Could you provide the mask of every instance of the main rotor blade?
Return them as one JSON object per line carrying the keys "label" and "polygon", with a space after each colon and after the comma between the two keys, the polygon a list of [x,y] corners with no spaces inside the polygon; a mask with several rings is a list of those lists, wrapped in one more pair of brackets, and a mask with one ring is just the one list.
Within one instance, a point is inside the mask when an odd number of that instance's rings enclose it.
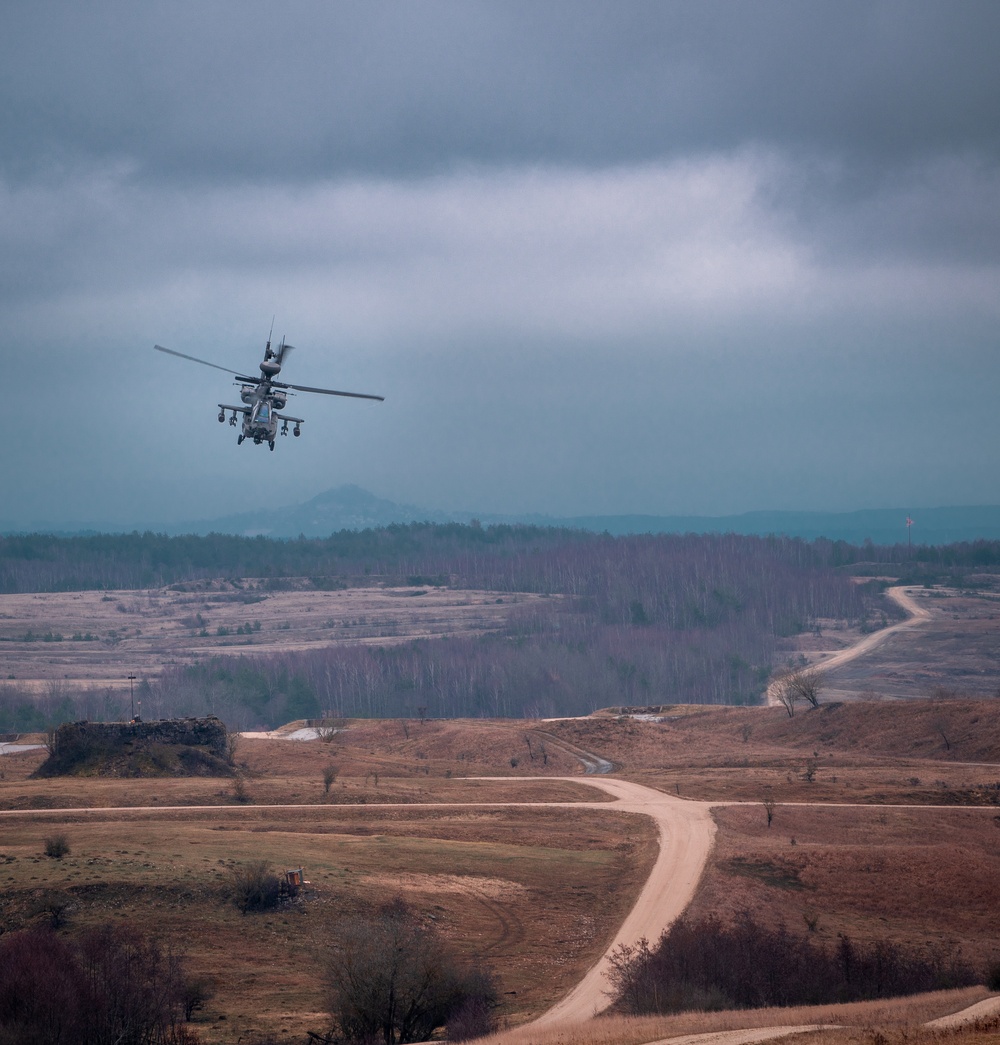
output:
{"label": "main rotor blade", "polygon": [[[383,396],[333,390],[321,388],[281,383],[282,387],[308,392],[346,397],[370,399],[380,401],[385,401]],[[274,382],[275,386],[280,383]]]}
{"label": "main rotor blade", "polygon": [[[201,359],[158,345],[154,345],[154,350],[156,350],[205,365],[240,377],[239,373],[235,371]],[[260,379],[248,379],[244,378],[243,380],[250,380],[257,381]]]}

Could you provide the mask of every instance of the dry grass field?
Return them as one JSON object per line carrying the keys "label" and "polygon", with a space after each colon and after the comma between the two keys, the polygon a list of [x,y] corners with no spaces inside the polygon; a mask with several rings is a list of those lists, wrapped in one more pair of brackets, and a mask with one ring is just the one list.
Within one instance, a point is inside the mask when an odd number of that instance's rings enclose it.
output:
{"label": "dry grass field", "polygon": [[919,952],[957,953],[982,970],[1000,961],[1000,812],[995,806],[957,809],[876,807],[777,806],[769,829],[763,805],[719,807],[714,813],[719,827],[715,849],[690,911],[693,916],[715,915],[727,920],[745,909],[774,925],[781,923],[794,932],[811,934],[816,941],[834,947],[841,932],[862,943],[885,937]]}
{"label": "dry grass field", "polygon": [[[44,919],[51,896],[68,898],[71,929],[118,918],[156,932],[169,946],[185,953],[190,969],[215,981],[217,991],[195,1026],[204,1041],[234,1042],[249,1030],[286,1034],[300,1042],[308,1030],[323,1031],[321,968],[327,927],[337,918],[401,895],[471,958],[494,966],[502,980],[507,1017],[515,1021],[544,1010],[592,965],[630,907],[655,854],[655,834],[646,820],[590,809],[420,807],[316,805],[278,809],[253,806],[149,811],[116,810],[6,816],[0,824],[0,918],[5,931]],[[262,857],[279,869],[303,866],[311,884],[302,897],[274,912],[242,915],[227,898],[227,867]],[[505,793],[515,800],[566,798],[566,790],[543,783]],[[57,831],[66,835],[71,853],[58,861],[44,857],[45,839]]]}
{"label": "dry grass field", "polygon": [[[215,984],[215,993],[194,1026],[204,1043],[235,1043],[258,1031],[298,1044],[308,1030],[324,1030],[320,968],[328,926],[338,917],[401,894],[469,956],[484,956],[501,977],[508,1045],[624,1045],[737,1027],[839,1025],[799,1039],[835,1045],[998,1041],[1000,1030],[930,1031],[918,1026],[985,994],[980,990],[875,1005],[629,1020],[607,1017],[573,1028],[517,1029],[567,990],[597,958],[634,899],[655,856],[655,834],[648,819],[588,806],[608,799],[586,785],[578,750],[613,761],[616,774],[684,798],[716,802],[717,842],[692,905],[693,914],[753,912],[758,919],[829,942],[845,931],[860,940],[882,937],[920,949],[960,950],[965,959],[984,965],[1000,958],[1000,700],[925,698],[917,681],[895,695],[921,699],[835,701],[832,681],[819,708],[788,717],[782,708],[667,707],[653,722],[610,714],[562,721],[351,721],[326,741],[241,740],[236,751],[237,779],[30,779],[45,752],[0,756],[0,929],[6,931],[50,918],[52,902],[67,904],[67,932],[104,920],[127,920],[155,931]],[[160,619],[145,592],[123,611],[93,595],[110,619],[146,633],[112,642],[72,641],[73,618],[64,618],[64,640],[5,644],[42,685],[77,667],[52,661],[67,647],[89,647],[98,654],[86,670],[117,681],[141,654],[149,667],[210,652],[233,639],[214,632],[254,613],[254,604],[211,600],[214,591],[163,594],[176,602]],[[450,593],[474,601],[435,606],[431,589],[423,596],[368,593],[365,628],[381,606],[385,630],[484,627],[512,609],[481,593]],[[312,884],[303,897],[268,914],[242,915],[226,897],[228,867],[261,856],[281,869],[303,865]],[[990,630],[981,600],[956,596],[956,603],[936,598],[932,635],[954,634],[936,648],[955,680],[974,663],[985,669]],[[351,593],[269,593],[294,626],[253,641],[329,642],[322,603]],[[887,677],[903,657],[888,641],[848,670]],[[60,860],[44,857],[45,839],[64,832],[71,852]],[[177,614],[207,614],[210,636],[193,635]],[[25,621],[4,604],[0,633],[14,635]],[[576,809],[531,807],[540,802],[589,803]],[[859,673],[856,692],[876,692]],[[328,792],[322,776],[331,765],[336,771]],[[763,799],[776,802],[769,828]]]}
{"label": "dry grass field", "polygon": [[43,691],[59,681],[123,688],[122,681],[130,671],[153,679],[169,664],[187,664],[221,653],[251,652],[257,655],[345,643],[376,642],[383,644],[462,633],[478,634],[499,628],[512,612],[541,598],[531,594],[510,595],[432,587],[354,588],[338,591],[293,590],[272,592],[249,581],[237,585],[221,581],[139,591],[98,591],[0,595],[0,649],[3,653],[3,677]]}
{"label": "dry grass field", "polygon": [[684,797],[713,801],[760,801],[768,794],[778,801],[931,804],[1000,804],[1000,700],[958,700],[828,703],[789,718],[783,708],[665,707],[660,721],[641,721],[617,715],[544,723],[538,729],[611,760],[626,776]]}
{"label": "dry grass field", "polygon": [[[861,939],[881,936],[919,948],[961,949],[967,960],[985,963],[999,958],[996,896],[1000,890],[1000,808],[985,790],[980,805],[957,809],[936,806],[935,774],[969,790],[1000,777],[998,767],[899,758],[891,752],[919,741],[921,725],[891,730],[886,718],[914,705],[874,703],[786,716],[781,709],[677,709],[662,723],[612,717],[556,722],[351,722],[329,741],[243,740],[237,750],[250,802],[237,802],[233,780],[29,780],[45,753],[0,757],[0,808],[25,812],[0,820],[0,918],[6,930],[43,918],[47,893],[69,894],[71,927],[116,917],[153,927],[219,984],[196,1028],[206,1042],[234,1042],[249,1030],[283,1032],[291,1042],[323,1026],[319,965],[327,919],[400,894],[412,901],[467,954],[483,954],[496,966],[506,992],[504,1018],[514,1025],[543,1010],[595,960],[644,879],[655,845],[648,821],[593,809],[460,808],[455,803],[601,802],[584,777],[570,782],[574,744],[616,761],[618,774],[668,790],[730,800],[742,792],[749,804],[717,807],[718,839],[691,910],[698,914],[752,910],[757,917],[830,941],[841,931]],[[305,899],[271,914],[242,916],[225,898],[226,867],[260,855],[280,868],[304,865],[313,884]],[[740,1013],[634,1024],[623,1037],[602,1019],[609,1043],[758,1023],[762,1016]],[[824,715],[847,713],[811,783],[798,766]],[[927,775],[927,802],[914,809],[891,806],[920,790],[902,775],[919,763]],[[994,704],[947,702],[956,726],[971,715],[991,725]],[[55,830],[66,832],[72,852],[60,861],[43,857],[44,841]],[[787,1011],[773,1022],[793,1025],[835,1022],[830,1018]],[[779,800],[770,829],[760,797],[769,780]],[[546,1030],[517,1041],[585,1041]],[[321,771],[332,762],[339,772],[326,795]],[[857,1026],[830,1042],[866,1041]],[[864,753],[881,736],[889,752],[880,757]],[[846,795],[827,775],[845,774],[851,785]],[[111,806],[176,806],[187,808],[122,811]],[[914,1026],[908,1008],[891,1026]],[[948,1000],[933,1003],[933,1016],[947,1012]],[[79,806],[76,814],[44,811]],[[563,779],[531,780],[548,772]]]}

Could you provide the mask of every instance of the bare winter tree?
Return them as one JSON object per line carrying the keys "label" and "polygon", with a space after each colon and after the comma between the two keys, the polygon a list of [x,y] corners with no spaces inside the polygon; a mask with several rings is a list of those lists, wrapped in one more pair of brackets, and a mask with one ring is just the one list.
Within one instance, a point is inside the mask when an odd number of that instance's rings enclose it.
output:
{"label": "bare winter tree", "polygon": [[[346,918],[337,923],[326,967],[327,1003],[342,1038],[348,1042],[381,1043],[386,1045],[427,1040],[437,1028],[448,1026],[456,1019],[461,1025],[461,1038],[490,1033],[497,991],[490,977],[479,972],[467,973],[456,962],[449,946],[433,929],[424,927],[411,909],[398,898],[369,917]],[[477,1013],[481,1016],[477,1027],[471,1026]]]}
{"label": "bare winter tree", "polygon": [[765,811],[768,829],[770,828],[773,818],[775,807],[775,799],[769,794],[764,797],[762,801]]}
{"label": "bare winter tree", "polygon": [[228,765],[235,766],[236,762],[236,756],[241,738],[239,731],[227,730],[225,743],[226,759]]}
{"label": "bare winter tree", "polygon": [[0,941],[0,1041],[28,1045],[50,1045],[57,1042],[115,1043],[119,1045],[162,1045],[192,1040],[180,1027],[185,980],[180,960],[131,927],[120,925],[94,926],[71,940],[50,931],[25,931],[6,933]]}
{"label": "bare winter tree", "polygon": [[951,747],[950,734],[950,724],[948,718],[943,715],[938,715],[933,722],[933,726],[936,732],[944,742],[946,750],[950,751]]}
{"label": "bare winter tree", "polygon": [[789,682],[790,674],[783,674],[774,679],[771,684],[771,691],[780,705],[784,707],[789,717],[794,717],[795,706],[798,696],[794,688]]}
{"label": "bare winter tree", "polygon": [[793,673],[789,681],[799,698],[813,708],[819,707],[819,696],[822,686],[822,679],[820,673],[814,670],[805,670]]}
{"label": "bare winter tree", "polygon": [[818,707],[822,682],[820,673],[814,670],[804,669],[787,671],[776,676],[772,684],[774,694],[779,703],[786,709],[789,717],[793,717],[795,704],[801,701],[813,708]]}

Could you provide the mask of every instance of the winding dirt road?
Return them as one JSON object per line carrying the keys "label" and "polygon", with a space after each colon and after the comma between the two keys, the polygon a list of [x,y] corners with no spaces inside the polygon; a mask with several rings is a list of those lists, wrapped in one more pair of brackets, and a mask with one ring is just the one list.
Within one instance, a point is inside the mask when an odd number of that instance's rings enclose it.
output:
{"label": "winding dirt road", "polygon": [[[651,817],[657,824],[659,839],[658,857],[630,912],[602,956],[570,993],[530,1025],[536,1027],[577,1023],[596,1015],[610,1005],[607,974],[611,955],[621,944],[633,945],[644,937],[654,942],[690,903],[713,845],[716,828],[710,809],[719,804],[682,800],[640,784],[599,775],[609,772],[614,766],[597,756],[574,748],[589,777],[587,783],[613,796],[615,803],[455,803],[462,806],[532,805],[538,807],[610,808]],[[906,620],[865,637],[855,645],[835,653],[811,666],[822,673],[854,660],[901,630],[916,628],[930,618],[930,613],[916,602],[904,587],[893,587],[886,593],[910,614]],[[815,1026],[763,1028],[670,1038],[671,1045],[746,1045],[816,1028]],[[929,1026],[950,1026],[1000,1009],[1000,999],[993,998],[969,1010],[937,1021]],[[127,810],[99,809],[35,810],[36,815],[49,816],[71,813],[108,814]],[[127,812],[159,814],[188,807],[131,807]],[[199,811],[232,810],[232,806],[198,807]],[[298,806],[253,806],[256,810],[294,808]],[[436,802],[425,807],[441,810],[454,804]],[[580,782],[580,777],[535,779]],[[423,807],[422,802],[404,806],[410,810]],[[24,810],[11,810],[6,814],[24,816]],[[777,703],[770,688],[767,703]]]}
{"label": "winding dirt road", "polygon": [[[685,909],[691,901],[713,845],[716,827],[710,811],[714,806],[731,803],[685,801],[640,784],[614,778],[591,776],[586,782],[613,796],[615,802],[437,803],[383,804],[378,809],[406,809],[489,808],[516,805],[537,808],[612,809],[649,816],[657,823],[660,849],[653,867],[630,912],[601,957],[567,996],[527,1026],[540,1028],[563,1024],[569,1027],[593,1017],[609,1006],[607,973],[612,952],[621,944],[633,945],[644,937],[653,942]],[[819,1028],[815,1025],[735,1030],[665,1039],[650,1045],[747,1045]],[[48,819],[63,816],[105,817],[126,814],[157,817],[176,811],[247,813],[230,806],[97,807],[30,810],[31,815]],[[950,1027],[1000,1011],[1000,998],[995,997],[928,1025]],[[271,804],[248,807],[254,811],[300,809],[298,804]],[[25,816],[26,810],[1,810],[0,820]],[[530,778],[540,781],[562,780],[579,783],[580,777]]]}
{"label": "winding dirt road", "polygon": [[907,588],[898,586],[887,589],[886,594],[910,615],[907,619],[868,635],[852,646],[831,655],[813,665],[812,669],[824,672],[854,660],[880,645],[892,635],[918,627],[930,619],[930,612],[915,601]]}
{"label": "winding dirt road", "polygon": [[612,809],[648,815],[657,823],[660,847],[656,862],[631,911],[601,958],[569,994],[535,1021],[533,1026],[543,1026],[565,1021],[572,1022],[589,1018],[609,1005],[607,972],[610,966],[609,955],[621,944],[633,945],[644,937],[654,941],[684,910],[693,896],[713,843],[716,828],[708,803],[683,801],[642,785],[622,780],[592,778],[587,782],[606,791],[618,800]]}
{"label": "winding dirt road", "polygon": [[[647,815],[658,824],[659,850],[656,861],[634,905],[600,959],[570,993],[537,1020],[535,1025],[584,1020],[609,1006],[607,973],[610,953],[621,944],[633,945],[644,937],[653,941],[681,914],[693,896],[710,851],[716,830],[709,803],[684,801],[640,784],[594,775],[586,782],[610,794],[616,802],[440,803],[382,804],[378,810],[395,808],[444,810],[448,808],[526,805],[535,808],[610,809]],[[97,817],[126,813],[138,816],[143,814],[157,816],[191,809],[185,805],[156,807],[136,807],[32,810],[32,815],[51,818],[67,815]],[[294,805],[253,805],[254,810],[278,810],[300,808]],[[196,806],[199,812],[222,811],[233,812],[233,806]],[[532,778],[542,782],[561,780],[580,784],[580,777]],[[0,818],[25,816],[24,810],[0,811]]]}
{"label": "winding dirt road", "polygon": [[[900,586],[887,588],[886,594],[910,615],[907,619],[868,635],[855,644],[837,652],[827,655],[823,659],[810,664],[807,670],[818,673],[824,673],[854,660],[880,645],[893,635],[900,632],[918,627],[932,618],[930,612],[915,601],[907,588]],[[769,685],[766,695],[767,706],[778,706],[780,702],[777,695],[777,688],[780,683],[776,680]]]}

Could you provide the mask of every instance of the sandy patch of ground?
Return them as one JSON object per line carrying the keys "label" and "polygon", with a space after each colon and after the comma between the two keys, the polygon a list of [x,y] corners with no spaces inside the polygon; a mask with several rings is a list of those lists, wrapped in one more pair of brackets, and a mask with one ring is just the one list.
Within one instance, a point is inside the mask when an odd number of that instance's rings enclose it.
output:
{"label": "sandy patch of ground", "polygon": [[958,1027],[994,1016],[1000,1013],[1000,996],[993,996],[952,1014],[938,1018],[926,1024],[927,1027],[944,1029]]}
{"label": "sandy patch of ground", "polygon": [[0,755],[15,755],[43,749],[45,745],[37,744],[28,744],[0,743]]}
{"label": "sandy patch of ground", "polygon": [[381,890],[435,894],[442,893],[452,893],[487,898],[493,900],[510,900],[525,893],[525,888],[522,884],[504,879],[485,877],[467,877],[455,875],[425,875],[409,873],[368,875],[364,881]]}

